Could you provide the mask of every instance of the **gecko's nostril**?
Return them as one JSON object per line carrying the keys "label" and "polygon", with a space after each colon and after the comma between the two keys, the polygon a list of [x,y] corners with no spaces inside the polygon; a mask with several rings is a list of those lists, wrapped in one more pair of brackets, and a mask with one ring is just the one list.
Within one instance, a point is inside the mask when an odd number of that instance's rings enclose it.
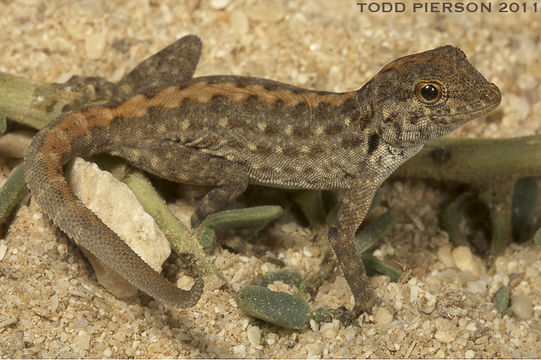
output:
{"label": "gecko's nostril", "polygon": [[490,103],[499,104],[501,100],[501,93],[499,89],[495,84],[491,83],[490,88],[484,96],[486,101]]}

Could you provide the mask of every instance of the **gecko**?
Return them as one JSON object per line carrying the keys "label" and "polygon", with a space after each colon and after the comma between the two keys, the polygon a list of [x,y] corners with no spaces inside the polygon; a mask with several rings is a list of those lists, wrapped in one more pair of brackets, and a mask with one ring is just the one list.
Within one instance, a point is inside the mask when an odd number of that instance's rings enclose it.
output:
{"label": "gecko", "polygon": [[[194,306],[203,291],[203,279],[197,279],[190,290],[182,290],[153,270],[112,231],[75,197],[64,176],[63,165],[76,156],[87,157],[102,153],[122,157],[134,166],[163,178],[182,183],[211,186],[211,190],[204,196],[192,216],[191,223],[194,230],[207,215],[223,209],[244,192],[249,184],[293,189],[340,190],[344,192],[335,222],[329,226],[328,239],[354,297],[353,313],[369,312],[378,299],[369,282],[360,256],[356,250],[354,235],[364,218],[377,189],[396,168],[419,151],[426,142],[445,135],[467,122],[490,112],[500,104],[501,94],[496,85],[487,81],[473,66],[461,50],[449,45],[396,59],[385,66],[361,88],[343,93],[306,89],[268,79],[228,75],[192,77],[201,51],[199,39],[193,36],[181,39],[191,53],[178,59],[157,57],[160,71],[151,71],[154,60],[129,74],[108,92],[110,100],[103,104],[86,106],[63,114],[38,133],[33,139],[25,158],[25,177],[32,196],[42,209],[61,230],[140,290],[167,304],[182,308]],[[167,65],[179,61],[182,69]]]}

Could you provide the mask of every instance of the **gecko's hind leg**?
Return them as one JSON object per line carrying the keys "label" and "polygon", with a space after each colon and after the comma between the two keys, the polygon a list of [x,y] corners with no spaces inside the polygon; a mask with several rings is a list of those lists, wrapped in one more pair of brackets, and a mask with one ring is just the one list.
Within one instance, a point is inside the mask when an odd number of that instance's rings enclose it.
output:
{"label": "gecko's hind leg", "polygon": [[191,221],[192,228],[196,228],[208,215],[223,209],[231,202],[239,196],[246,190],[248,183],[248,177],[244,170],[233,166],[227,170],[227,181],[207,193],[203,198],[196,210],[192,216]]}

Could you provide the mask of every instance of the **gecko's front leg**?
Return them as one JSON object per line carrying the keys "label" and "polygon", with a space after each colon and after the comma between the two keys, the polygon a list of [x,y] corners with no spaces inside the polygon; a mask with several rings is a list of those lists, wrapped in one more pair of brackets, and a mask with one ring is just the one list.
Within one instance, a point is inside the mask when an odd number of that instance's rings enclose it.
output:
{"label": "gecko's front leg", "polygon": [[356,184],[346,191],[341,203],[336,220],[331,226],[328,233],[329,241],[336,255],[341,268],[354,296],[355,304],[353,312],[356,316],[363,312],[370,312],[371,308],[376,304],[377,298],[368,280],[364,266],[360,255],[357,250],[355,242],[355,233],[366,215],[379,184],[380,183],[374,183],[370,180],[365,180]]}

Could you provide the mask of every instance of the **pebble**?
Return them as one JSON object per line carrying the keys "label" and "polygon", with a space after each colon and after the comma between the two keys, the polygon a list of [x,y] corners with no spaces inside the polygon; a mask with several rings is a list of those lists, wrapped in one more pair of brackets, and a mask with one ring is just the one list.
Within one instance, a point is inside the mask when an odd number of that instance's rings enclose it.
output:
{"label": "pebble", "polygon": [[259,1],[249,8],[248,17],[252,20],[256,21],[271,22],[277,22],[281,20],[285,15],[286,11],[282,4],[277,2],[264,0],[265,1]]}
{"label": "pebble", "polygon": [[247,331],[247,336],[250,343],[253,347],[255,347],[259,345],[261,340],[261,333],[259,327],[255,326],[248,326]]}
{"label": "pebble", "polygon": [[308,358],[317,358],[321,357],[321,349],[319,345],[314,343],[310,343],[305,346],[306,351],[308,352],[307,355]]}
{"label": "pebble", "polygon": [[86,37],[85,42],[85,53],[89,59],[97,59],[101,58],[104,52],[106,41],[105,33],[96,33],[98,34],[93,34]]}
{"label": "pebble", "polygon": [[4,258],[7,251],[7,246],[5,240],[0,240],[0,262]]}
{"label": "pebble", "polygon": [[249,28],[249,23],[247,18],[244,12],[241,10],[236,9],[231,12],[230,17],[230,24],[235,33],[240,34],[244,34],[248,32]]}
{"label": "pebble", "polygon": [[450,343],[456,339],[456,334],[447,330],[443,329],[437,329],[435,335],[434,334],[435,339],[447,344]]}
{"label": "pebble", "polygon": [[476,281],[471,281],[467,283],[467,290],[471,293],[476,293],[483,294],[486,292],[487,288],[487,283],[483,280],[478,280]]}
{"label": "pebble", "polygon": [[326,323],[322,324],[319,331],[324,338],[328,339],[332,339],[336,338],[338,327],[338,323],[333,321],[333,322]]}
{"label": "pebble", "polygon": [[453,267],[454,265],[454,261],[451,252],[451,248],[449,245],[445,245],[440,247],[437,251],[437,256],[441,263],[447,268]]}
{"label": "pebble", "polygon": [[422,289],[418,286],[414,284],[410,284],[410,303],[417,303],[419,310],[429,315],[435,309],[436,301],[436,297],[433,295]]}
{"label": "pebble", "polygon": [[24,157],[29,146],[32,138],[32,134],[27,131],[15,131],[5,134],[0,137],[0,152],[4,158],[5,157],[18,159]]}
{"label": "pebble", "polygon": [[452,250],[451,254],[455,265],[460,271],[465,272],[470,272],[476,276],[480,276],[482,274],[483,270],[479,259],[474,256],[471,252],[470,248],[466,246],[460,246]]}
{"label": "pebble", "polygon": [[356,335],[354,327],[348,327],[347,329],[346,327],[344,334],[346,341],[351,342],[349,341],[353,341]]}
{"label": "pebble", "polygon": [[71,344],[72,347],[74,351],[85,351],[89,349],[90,345],[90,336],[86,331],[82,330],[75,336]]}
{"label": "pebble", "polygon": [[219,10],[225,8],[230,2],[230,0],[211,0],[209,4],[212,9]]}
{"label": "pebble", "polygon": [[319,325],[314,319],[310,319],[309,322],[311,330],[315,332],[318,331],[319,331]]}
{"label": "pebble", "polygon": [[268,345],[272,345],[275,344],[279,337],[277,334],[273,333],[269,333],[266,338],[266,341]]}
{"label": "pebble", "polygon": [[382,307],[380,307],[375,311],[374,316],[374,321],[381,327],[388,325],[393,319],[393,315],[386,309]]}
{"label": "pebble", "polygon": [[235,355],[242,357],[244,357],[246,354],[246,350],[245,346],[241,344],[242,345],[237,345],[232,348]]}
{"label": "pebble", "polygon": [[470,349],[465,351],[464,356],[466,359],[470,359],[474,358],[476,354],[474,350],[473,350]]}
{"label": "pebble", "polygon": [[512,297],[511,302],[511,308],[514,314],[520,318],[526,320],[531,318],[533,314],[533,306],[531,298],[528,295],[523,294],[517,295]]}

